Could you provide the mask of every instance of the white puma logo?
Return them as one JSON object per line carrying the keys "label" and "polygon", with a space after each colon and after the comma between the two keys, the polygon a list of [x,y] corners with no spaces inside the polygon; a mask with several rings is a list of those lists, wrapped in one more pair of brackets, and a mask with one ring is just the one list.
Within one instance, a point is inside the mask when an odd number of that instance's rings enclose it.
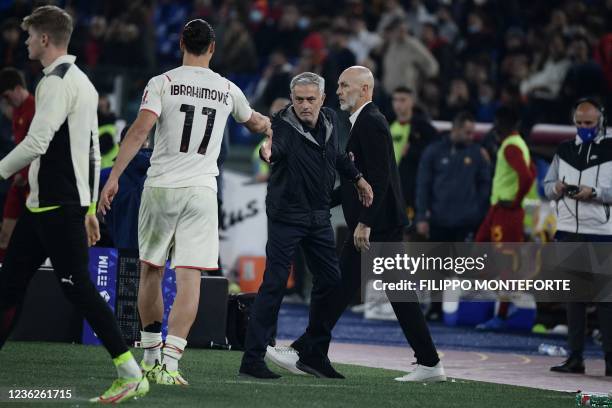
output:
{"label": "white puma logo", "polygon": [[72,280],[72,275],[70,275],[68,279],[64,278],[61,278],[61,282],[63,283],[67,283],[73,286],[74,286],[74,284]]}

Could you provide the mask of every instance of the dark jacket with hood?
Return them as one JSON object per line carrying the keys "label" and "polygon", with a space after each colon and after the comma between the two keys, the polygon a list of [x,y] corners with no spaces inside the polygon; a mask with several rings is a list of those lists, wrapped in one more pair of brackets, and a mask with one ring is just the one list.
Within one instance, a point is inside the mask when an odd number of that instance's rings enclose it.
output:
{"label": "dark jacket with hood", "polygon": [[[271,168],[266,203],[268,218],[273,221],[302,226],[319,226],[329,224],[330,214],[331,195],[335,184],[336,170],[345,178],[354,180],[358,177],[359,172],[345,153],[339,151],[336,114],[333,110],[324,107],[320,110],[317,126],[312,130],[305,127],[294,112],[293,107],[290,105],[275,115],[272,121],[273,139],[272,145]],[[317,142],[316,132],[322,132],[319,140],[325,140],[324,146]]]}

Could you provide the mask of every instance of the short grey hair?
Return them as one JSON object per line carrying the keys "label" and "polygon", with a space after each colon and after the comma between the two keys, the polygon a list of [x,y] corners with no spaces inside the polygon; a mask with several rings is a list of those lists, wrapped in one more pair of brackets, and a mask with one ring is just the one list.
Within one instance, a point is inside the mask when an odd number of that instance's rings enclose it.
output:
{"label": "short grey hair", "polygon": [[314,73],[310,72],[304,72],[299,74],[292,78],[290,85],[290,90],[293,94],[294,87],[298,85],[313,85],[317,86],[319,90],[321,95],[323,95],[325,87],[325,82],[324,78]]}

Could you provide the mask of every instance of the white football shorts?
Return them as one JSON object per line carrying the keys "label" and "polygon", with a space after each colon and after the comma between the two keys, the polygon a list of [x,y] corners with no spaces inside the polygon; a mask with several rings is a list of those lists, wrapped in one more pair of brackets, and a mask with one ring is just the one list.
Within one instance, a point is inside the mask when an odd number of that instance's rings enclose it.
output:
{"label": "white football shorts", "polygon": [[139,212],[138,236],[139,240],[139,255],[141,261],[154,266],[160,267],[165,265],[170,254],[171,260],[171,268],[183,268],[205,270],[218,270],[219,243],[218,226],[218,210],[217,193],[209,187],[188,187],[178,188],[144,187]]}

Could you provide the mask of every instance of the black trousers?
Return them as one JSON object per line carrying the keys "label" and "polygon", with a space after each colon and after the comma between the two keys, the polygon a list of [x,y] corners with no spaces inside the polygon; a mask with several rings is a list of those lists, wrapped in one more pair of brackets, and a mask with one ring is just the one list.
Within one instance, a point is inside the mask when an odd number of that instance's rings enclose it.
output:
{"label": "black trousers", "polygon": [[[459,227],[442,227],[430,222],[430,231],[429,242],[464,242],[473,241],[478,227],[467,227],[463,226]],[[442,316],[442,292],[431,292],[431,304],[428,313],[435,312]]]}
{"label": "black trousers", "polygon": [[[415,295],[415,302],[390,302],[393,308],[406,339],[414,351],[418,364],[429,366],[434,366],[440,361],[427,324]],[[340,265],[342,277],[342,284],[337,294],[333,296],[335,300],[333,307],[328,312],[327,321],[332,323],[332,328],[339,319],[351,300],[360,289],[361,283],[361,268],[360,264],[361,258],[360,252],[355,248],[353,241],[353,231],[351,231],[344,242],[340,257]],[[313,337],[309,326],[305,333],[291,345],[302,355],[304,351],[308,352],[312,348],[312,344],[315,340],[320,348],[323,343],[326,357],[331,339],[331,334],[324,339]],[[389,231],[373,233],[370,238],[370,242],[401,242],[403,238],[403,227]]]}
{"label": "black trousers", "polygon": [[[582,355],[584,349],[586,330],[586,313],[587,303],[579,302],[567,303],[568,337],[568,345],[571,353],[575,354]],[[608,355],[612,354],[612,303],[606,302],[601,302],[596,304],[601,333],[602,333],[603,351]]]}
{"label": "black trousers", "polygon": [[430,233],[429,242],[465,242],[469,239],[473,240],[476,231],[479,227],[442,227],[431,223],[430,226]]}
{"label": "black trousers", "polygon": [[[586,330],[586,310],[588,303],[580,302],[569,302],[567,306],[568,336],[568,345],[571,353],[575,354],[582,355],[584,349]],[[602,335],[603,349],[607,356],[612,355],[612,303],[608,302],[598,302],[596,304],[599,323]],[[606,235],[578,234],[570,233],[563,231],[558,231],[555,235],[555,241],[560,242],[612,242],[612,236]]]}
{"label": "black trousers", "polygon": [[88,252],[86,231],[84,223],[87,208],[76,206],[64,206],[54,210],[35,214],[26,210],[17,223],[6,252],[5,261],[0,272],[0,348],[4,344],[17,321],[29,282],[46,258],[50,258],[56,276],[64,294],[85,317],[113,358],[117,357],[128,350],[115,319],[112,311],[99,294],[90,279],[88,269]]}
{"label": "black trousers", "polygon": [[294,258],[296,249],[300,243],[307,263],[313,275],[313,284],[311,296],[308,331],[312,340],[309,346],[309,352],[318,355],[326,354],[326,339],[330,338],[333,325],[328,316],[328,311],[332,305],[331,296],[337,291],[340,281],[340,274],[335,245],[333,230],[329,222],[322,226],[295,226],[268,220],[268,239],[266,249],[266,270],[251,312],[245,343],[245,350],[242,361],[243,366],[263,361],[267,347],[276,329],[278,314],[287,283],[291,263]]}

